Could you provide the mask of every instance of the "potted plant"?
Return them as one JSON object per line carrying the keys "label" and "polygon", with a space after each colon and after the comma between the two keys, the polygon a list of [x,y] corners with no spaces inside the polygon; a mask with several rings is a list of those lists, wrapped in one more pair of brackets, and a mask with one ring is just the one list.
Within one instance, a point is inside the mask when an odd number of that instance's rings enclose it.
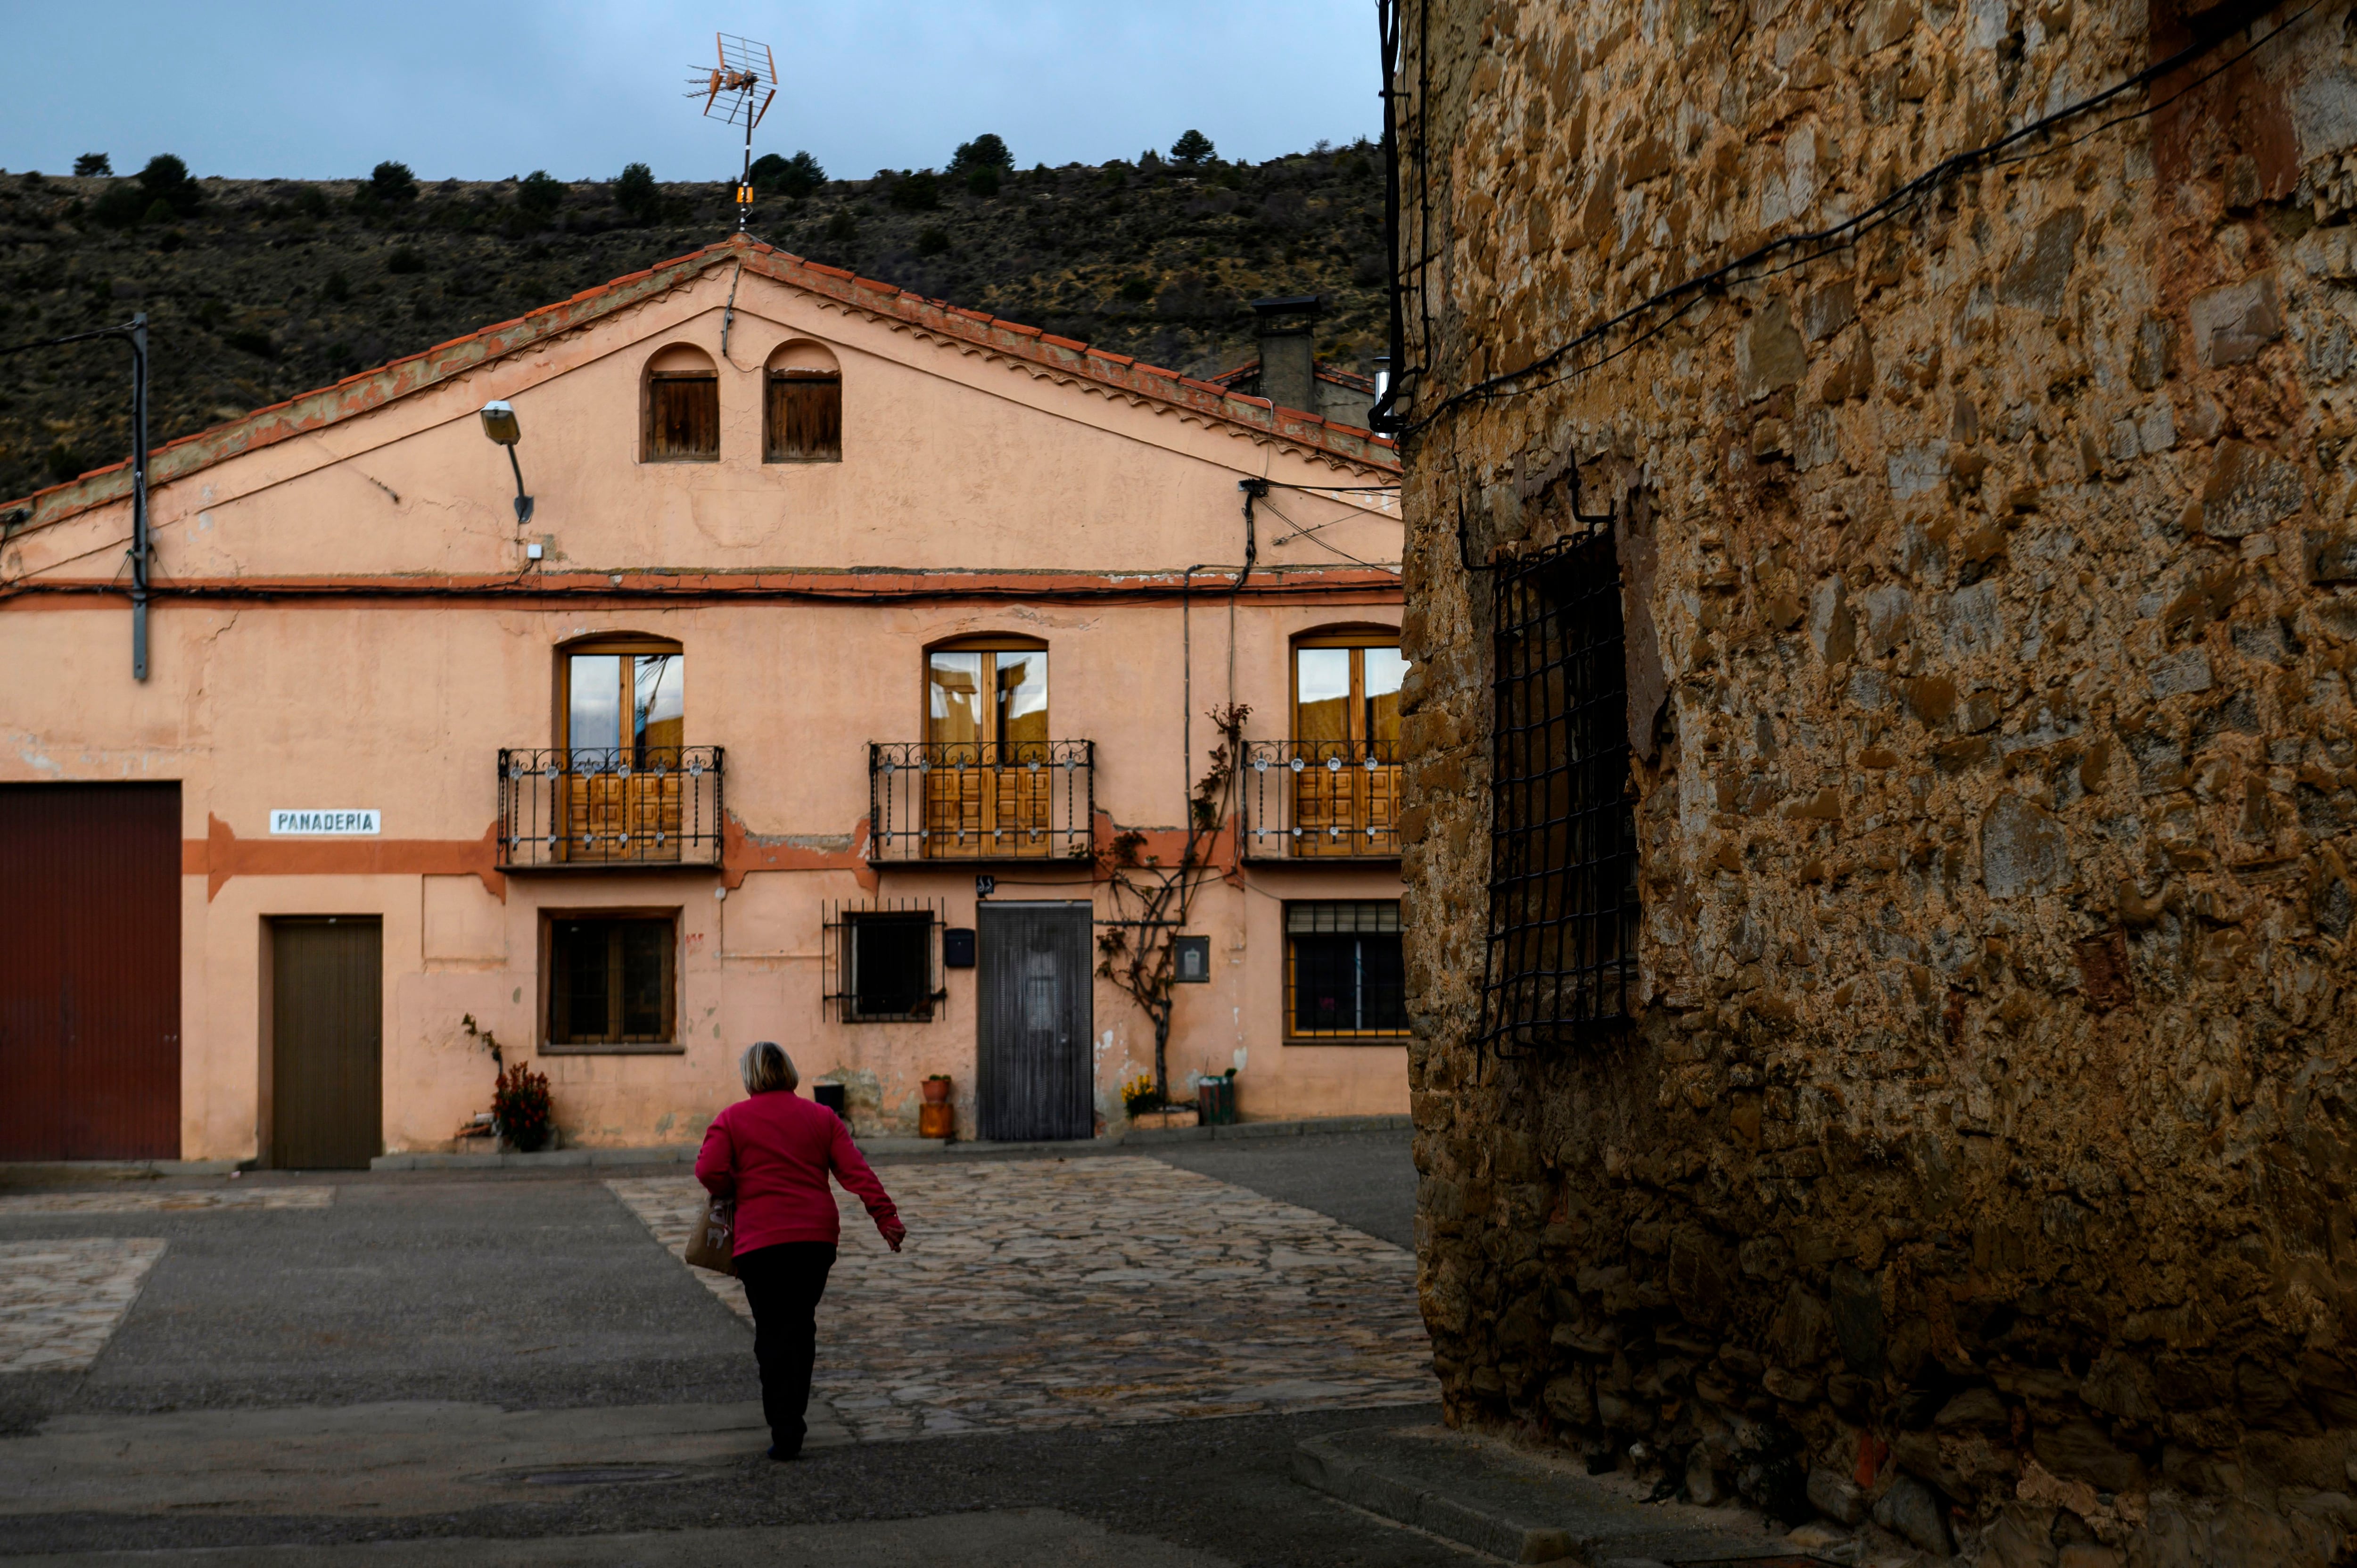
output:
{"label": "potted plant", "polygon": [[921,1137],[948,1140],[953,1136],[954,1112],[952,1102],[952,1079],[946,1074],[933,1074],[920,1082],[922,1102],[920,1107],[919,1132]]}
{"label": "potted plant", "polygon": [[495,1086],[492,1116],[503,1141],[522,1153],[536,1152],[548,1143],[552,1130],[549,1084],[545,1075],[531,1071],[525,1062],[518,1062],[502,1072]]}
{"label": "potted plant", "polygon": [[1132,1127],[1141,1129],[1163,1129],[1192,1126],[1197,1123],[1198,1113],[1194,1108],[1170,1107],[1151,1075],[1141,1075],[1123,1088],[1124,1103]]}

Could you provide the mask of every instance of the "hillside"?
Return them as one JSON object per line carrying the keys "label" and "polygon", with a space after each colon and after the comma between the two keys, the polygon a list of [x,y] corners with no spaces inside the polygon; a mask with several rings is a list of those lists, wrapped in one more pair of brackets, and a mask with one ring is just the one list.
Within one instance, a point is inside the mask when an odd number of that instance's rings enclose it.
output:
{"label": "hillside", "polygon": [[[83,330],[149,313],[153,344],[153,440],[158,444],[522,312],[725,236],[734,225],[726,184],[665,184],[634,193],[614,182],[564,185],[550,179],[426,183],[386,201],[370,181],[307,183],[211,179],[169,182],[0,174],[0,346]],[[1002,180],[901,176],[825,183],[798,199],[766,191],[753,211],[752,231],[788,251],[1193,374],[1217,372],[1254,357],[1249,299],[1274,295],[1324,294],[1319,357],[1365,372],[1382,343],[1382,186],[1377,162],[1362,145],[1246,165],[1106,164],[1007,173]],[[104,342],[0,357],[0,498],[16,497],[128,454],[128,353]]]}

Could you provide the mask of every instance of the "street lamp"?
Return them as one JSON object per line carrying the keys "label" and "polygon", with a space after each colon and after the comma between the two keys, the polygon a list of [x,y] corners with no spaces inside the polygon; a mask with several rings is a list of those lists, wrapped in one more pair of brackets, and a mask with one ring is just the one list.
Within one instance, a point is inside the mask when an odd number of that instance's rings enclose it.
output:
{"label": "street lamp", "polygon": [[517,493],[513,503],[519,528],[528,525],[533,514],[533,499],[525,490],[515,449],[521,439],[520,424],[511,403],[494,400],[486,403],[479,413],[485,435],[491,441],[506,449],[515,478]]}

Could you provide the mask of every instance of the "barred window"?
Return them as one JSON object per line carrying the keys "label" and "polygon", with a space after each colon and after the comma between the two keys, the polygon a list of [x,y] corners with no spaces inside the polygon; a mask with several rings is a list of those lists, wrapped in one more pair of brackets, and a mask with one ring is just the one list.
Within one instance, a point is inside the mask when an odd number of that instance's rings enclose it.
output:
{"label": "barred window", "polygon": [[1625,1023],[1631,1011],[1638,917],[1634,816],[1629,791],[1626,678],[1620,572],[1609,527],[1571,536],[1528,560],[1500,563],[1495,589],[1492,854],[1481,1041],[1505,1047],[1557,1043],[1593,1026]]}
{"label": "barred window", "polygon": [[926,1022],[935,1018],[946,995],[940,972],[942,910],[933,901],[913,901],[899,907],[831,909],[824,923],[833,983],[825,999],[839,1020],[846,1023]]}
{"label": "barred window", "polygon": [[1287,904],[1286,908],[1286,1036],[1297,1041],[1395,1040],[1408,1034],[1399,905],[1395,900]]}

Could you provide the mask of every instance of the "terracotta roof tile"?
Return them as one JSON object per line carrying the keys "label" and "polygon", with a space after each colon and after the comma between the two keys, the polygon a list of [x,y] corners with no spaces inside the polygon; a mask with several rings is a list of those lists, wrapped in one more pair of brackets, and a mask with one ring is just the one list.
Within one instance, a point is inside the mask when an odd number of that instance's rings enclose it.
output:
{"label": "terracotta roof tile", "polygon": [[1045,344],[1077,352],[1086,350],[1087,345],[1083,342],[1043,332],[1040,340]]}

